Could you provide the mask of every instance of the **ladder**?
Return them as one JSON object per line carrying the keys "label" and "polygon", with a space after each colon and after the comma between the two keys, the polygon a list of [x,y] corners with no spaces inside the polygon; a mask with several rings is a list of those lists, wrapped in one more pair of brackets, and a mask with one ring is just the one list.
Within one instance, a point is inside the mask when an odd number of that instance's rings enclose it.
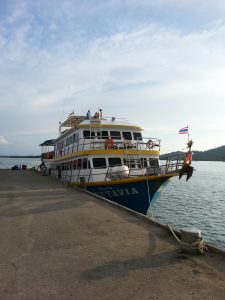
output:
{"label": "ladder", "polygon": [[[101,119],[97,118],[90,117],[90,148],[93,149],[101,149],[102,141],[102,128]],[[97,138],[99,138],[99,140],[94,142],[95,136],[94,134],[92,138],[92,135],[93,130],[94,128],[97,134]]]}

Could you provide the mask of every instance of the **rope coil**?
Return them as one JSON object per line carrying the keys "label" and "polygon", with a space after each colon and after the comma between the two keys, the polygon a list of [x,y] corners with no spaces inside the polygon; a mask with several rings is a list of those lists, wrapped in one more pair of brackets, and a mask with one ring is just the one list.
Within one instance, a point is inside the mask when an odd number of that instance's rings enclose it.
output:
{"label": "rope coil", "polygon": [[205,254],[205,250],[206,252],[208,249],[204,244],[202,238],[197,241],[193,243],[185,243],[181,241],[175,233],[170,225],[168,223],[168,226],[173,235],[180,245],[183,250],[198,250],[201,254]]}

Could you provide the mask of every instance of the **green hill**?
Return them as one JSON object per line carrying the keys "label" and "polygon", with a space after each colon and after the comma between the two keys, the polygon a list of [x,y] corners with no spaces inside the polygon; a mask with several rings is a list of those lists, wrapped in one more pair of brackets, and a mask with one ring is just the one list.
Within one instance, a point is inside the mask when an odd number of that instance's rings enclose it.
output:
{"label": "green hill", "polygon": [[193,160],[202,161],[225,161],[225,145],[217,148],[212,149],[205,151],[193,151]]}
{"label": "green hill", "polygon": [[[193,150],[193,160],[196,161],[225,161],[225,145],[216,148],[204,151],[199,151]],[[182,152],[171,152],[173,153],[168,153],[161,156],[160,155],[160,159],[165,159],[169,156],[175,156],[179,154],[182,154]]]}

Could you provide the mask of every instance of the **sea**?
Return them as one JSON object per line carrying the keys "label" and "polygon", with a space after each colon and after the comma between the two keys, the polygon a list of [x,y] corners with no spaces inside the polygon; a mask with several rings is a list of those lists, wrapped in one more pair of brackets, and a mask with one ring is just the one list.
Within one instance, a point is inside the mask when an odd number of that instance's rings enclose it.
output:
{"label": "sea", "polygon": [[[169,224],[174,228],[179,230],[185,227],[191,227],[193,226],[202,231],[203,240],[220,248],[225,249],[225,186],[224,182],[225,174],[225,162],[195,162],[191,163],[195,170],[192,177],[186,183],[186,178],[184,175],[179,181],[178,177],[174,177],[169,183],[162,188],[156,202],[152,203],[147,215],[164,224]],[[10,168],[15,165],[25,165],[29,168],[38,166],[41,162],[40,159],[28,158],[0,158],[0,168]]]}
{"label": "sea", "polygon": [[225,175],[225,162],[217,162],[193,161],[192,164],[195,170],[192,177],[186,182],[186,176],[183,176],[179,181],[178,177],[174,177],[170,182],[161,189],[159,197],[156,202],[152,204],[148,212],[148,215],[163,224],[169,224],[175,229],[179,230],[185,227],[194,227],[201,230],[204,241],[220,248],[225,249],[225,185],[224,181]]}
{"label": "sea", "polygon": [[23,165],[27,166],[27,168],[38,167],[41,163],[41,159],[39,158],[12,158],[0,157],[0,169],[11,169],[12,167],[17,165],[19,167]]}

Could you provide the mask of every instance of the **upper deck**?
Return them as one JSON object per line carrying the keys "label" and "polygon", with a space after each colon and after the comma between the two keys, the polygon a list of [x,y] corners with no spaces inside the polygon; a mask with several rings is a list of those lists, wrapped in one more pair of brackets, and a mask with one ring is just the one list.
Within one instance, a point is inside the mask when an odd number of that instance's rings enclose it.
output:
{"label": "upper deck", "polygon": [[67,120],[60,124],[59,131],[59,136],[54,141],[54,151],[51,151],[50,156],[47,152],[46,158],[63,159],[72,154],[76,155],[82,153],[80,152],[85,151],[87,156],[87,151],[91,151],[95,150],[102,154],[102,151],[113,151],[114,153],[127,154],[129,150],[129,154],[155,154],[159,155],[160,147],[160,140],[156,138],[147,138],[142,136],[143,127],[130,123],[124,119],[120,119],[113,117],[107,117],[101,118],[81,116],[70,116]]}

